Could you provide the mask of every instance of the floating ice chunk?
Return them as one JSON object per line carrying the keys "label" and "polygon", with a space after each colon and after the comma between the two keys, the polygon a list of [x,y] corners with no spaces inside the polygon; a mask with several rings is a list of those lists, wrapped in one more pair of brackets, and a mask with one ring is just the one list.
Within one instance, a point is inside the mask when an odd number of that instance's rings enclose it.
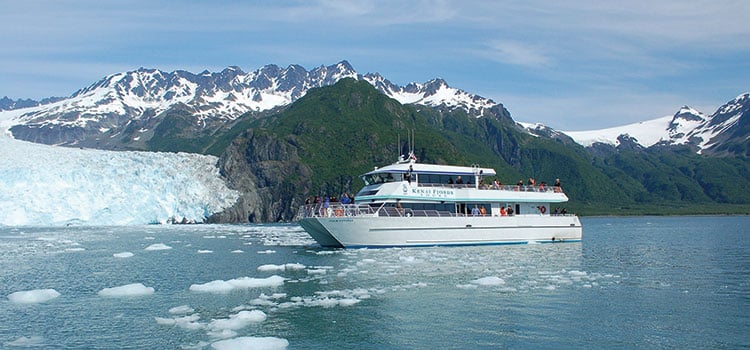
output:
{"label": "floating ice chunk", "polygon": [[490,277],[485,277],[481,278],[471,281],[471,283],[478,285],[489,286],[504,285],[505,281],[501,278],[494,276],[488,276]]}
{"label": "floating ice chunk", "polygon": [[21,336],[15,340],[8,342],[4,343],[5,346],[12,347],[36,347],[44,345],[44,338],[40,336],[33,336],[29,337]]}
{"label": "floating ice chunk", "polygon": [[236,337],[238,338],[227,339],[218,341],[211,344],[211,347],[216,350],[228,350],[247,349],[270,350],[280,350],[288,348],[289,343],[286,339],[271,337]]}
{"label": "floating ice chunk", "polygon": [[10,301],[14,303],[23,304],[29,304],[40,303],[48,301],[56,298],[60,296],[60,293],[53,289],[40,289],[36,290],[22,291],[12,293],[7,296]]}
{"label": "floating ice chunk", "polygon": [[209,254],[214,252],[211,250],[198,250],[197,253],[200,254]]}
{"label": "floating ice chunk", "polygon": [[264,287],[277,287],[282,285],[286,279],[278,275],[274,275],[267,278],[257,278],[243,277],[227,281],[221,280],[217,280],[202,284],[194,284],[189,287],[190,291],[198,292],[217,293],[227,293],[235,289],[261,288]]}
{"label": "floating ice chunk", "polygon": [[243,310],[234,315],[230,315],[229,318],[221,319],[214,319],[209,323],[208,328],[215,332],[226,330],[238,330],[255,323],[260,323],[266,320],[267,316],[265,313],[259,310]]}
{"label": "floating ice chunk", "polygon": [[131,252],[122,252],[120,253],[116,253],[112,255],[116,258],[128,258],[133,256],[135,255]]}
{"label": "floating ice chunk", "polygon": [[144,250],[151,251],[163,250],[167,250],[172,249],[172,247],[164,244],[162,243],[156,243],[158,244],[153,244],[145,248]]}
{"label": "floating ice chunk", "polygon": [[408,263],[413,263],[417,261],[417,259],[413,256],[401,256],[400,255],[399,260]]}
{"label": "floating ice chunk", "polygon": [[351,298],[347,298],[345,299],[340,299],[339,301],[339,305],[342,306],[351,306],[360,302],[362,301],[359,299]]}
{"label": "floating ice chunk", "polygon": [[302,270],[306,268],[306,266],[302,264],[296,263],[287,263],[286,265],[285,263],[285,268],[287,271],[292,270]]}
{"label": "floating ice chunk", "polygon": [[174,307],[169,309],[168,312],[171,314],[186,314],[193,313],[194,309],[187,305],[182,305],[180,306]]}
{"label": "floating ice chunk", "polygon": [[213,281],[202,284],[194,284],[189,287],[190,291],[198,292],[213,293],[227,293],[236,288],[226,281],[220,280],[215,280]]}
{"label": "floating ice chunk", "polygon": [[282,265],[274,265],[272,264],[262,265],[258,267],[258,271],[265,272],[283,271],[302,270],[306,268],[306,266],[298,263],[289,263]]}
{"label": "floating ice chunk", "polygon": [[282,271],[286,270],[284,265],[278,265],[268,264],[266,265],[262,265],[257,268],[258,271],[265,272],[271,272]]}
{"label": "floating ice chunk", "polygon": [[131,284],[109,288],[105,288],[99,291],[98,295],[106,297],[120,297],[139,296],[150,295],[154,293],[154,288],[145,286],[141,283],[135,283]]}
{"label": "floating ice chunk", "polygon": [[237,288],[252,288],[273,287],[277,287],[283,285],[286,278],[276,275],[274,275],[267,278],[257,278],[243,277],[235,279],[229,281],[229,283],[233,285]]}
{"label": "floating ice chunk", "polygon": [[204,325],[196,321],[200,320],[200,315],[196,314],[184,316],[171,318],[154,317],[156,323],[160,325],[173,326],[188,330],[197,330],[204,329]]}

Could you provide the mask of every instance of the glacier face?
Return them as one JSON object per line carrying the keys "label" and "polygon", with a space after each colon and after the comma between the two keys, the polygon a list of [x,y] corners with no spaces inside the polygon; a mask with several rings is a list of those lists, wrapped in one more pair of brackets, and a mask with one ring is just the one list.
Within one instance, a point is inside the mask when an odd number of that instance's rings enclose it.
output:
{"label": "glacier face", "polygon": [[0,225],[11,226],[114,225],[134,225],[186,220],[200,222],[210,215],[232,205],[239,194],[227,188],[219,175],[215,157],[183,153],[127,152],[67,148],[30,143],[13,139],[3,132],[0,137]]}

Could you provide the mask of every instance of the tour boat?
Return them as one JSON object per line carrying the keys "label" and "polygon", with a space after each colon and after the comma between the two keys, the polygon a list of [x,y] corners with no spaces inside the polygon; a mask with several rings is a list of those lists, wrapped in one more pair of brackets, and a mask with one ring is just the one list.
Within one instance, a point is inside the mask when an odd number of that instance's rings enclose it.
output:
{"label": "tour boat", "polygon": [[578,217],[559,207],[569,200],[560,186],[518,184],[509,186],[491,182],[496,175],[495,170],[476,166],[454,166],[417,163],[415,156],[411,155],[393,164],[373,170],[360,176],[366,185],[356,194],[353,202],[348,203],[347,197],[340,201],[323,200],[301,206],[297,218],[303,229],[323,247],[342,247],[346,248],[434,246],[576,242],[582,240],[582,227]]}

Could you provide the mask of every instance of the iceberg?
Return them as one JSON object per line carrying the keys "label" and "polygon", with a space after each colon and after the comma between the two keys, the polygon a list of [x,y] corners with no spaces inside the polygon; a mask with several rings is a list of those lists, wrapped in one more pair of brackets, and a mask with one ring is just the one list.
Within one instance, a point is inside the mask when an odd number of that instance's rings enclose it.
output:
{"label": "iceberg", "polygon": [[186,153],[110,151],[43,145],[13,139],[6,128],[11,124],[0,115],[0,189],[0,226],[51,226],[84,225],[97,226],[154,224],[174,221],[202,222],[209,216],[233,205],[238,197],[238,193],[226,187],[217,167],[218,157]]}

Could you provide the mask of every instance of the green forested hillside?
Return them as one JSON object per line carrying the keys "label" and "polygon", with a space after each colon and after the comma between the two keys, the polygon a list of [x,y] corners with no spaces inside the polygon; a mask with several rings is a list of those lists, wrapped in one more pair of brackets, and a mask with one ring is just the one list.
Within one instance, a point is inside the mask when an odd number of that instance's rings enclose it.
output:
{"label": "green forested hillside", "polygon": [[478,164],[496,169],[501,183],[512,183],[532,177],[550,183],[559,177],[571,201],[568,208],[584,215],[655,214],[750,213],[750,196],[745,189],[750,185],[750,162],[742,158],[710,158],[694,154],[685,149],[664,148],[621,151],[596,157],[579,145],[557,139],[533,136],[520,129],[510,118],[498,117],[473,118],[462,111],[447,112],[421,106],[403,105],[378,92],[367,82],[345,79],[332,86],[312,90],[283,112],[237,124],[254,136],[238,146],[256,173],[263,173],[263,166],[284,161],[277,157],[266,157],[262,154],[268,146],[255,144],[251,140],[275,140],[295,150],[295,160],[310,171],[306,177],[294,177],[300,183],[290,201],[300,203],[304,197],[312,195],[337,195],[343,192],[356,192],[363,185],[356,176],[379,166],[391,163],[408,150],[407,135],[413,130],[415,137],[415,150],[420,162],[465,165]]}

